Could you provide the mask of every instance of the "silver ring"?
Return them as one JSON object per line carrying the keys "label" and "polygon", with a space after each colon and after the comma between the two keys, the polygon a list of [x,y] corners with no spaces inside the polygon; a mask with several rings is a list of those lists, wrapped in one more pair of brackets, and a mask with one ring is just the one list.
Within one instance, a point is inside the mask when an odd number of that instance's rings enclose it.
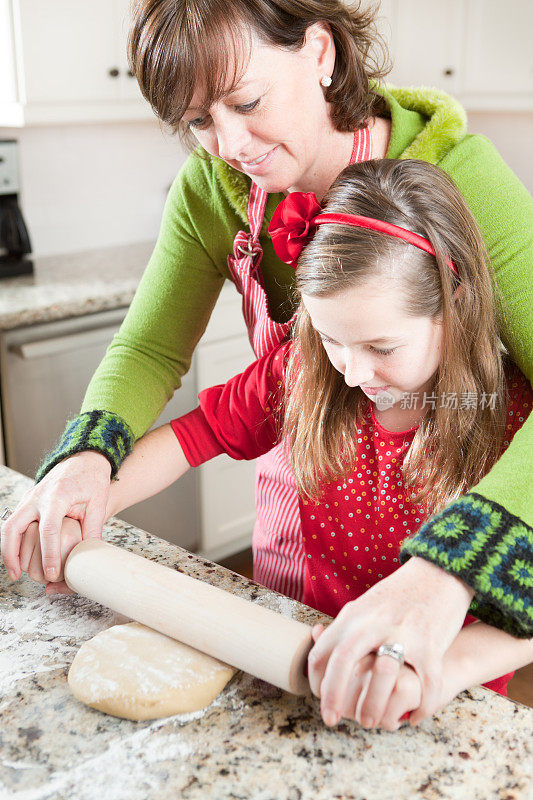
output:
{"label": "silver ring", "polygon": [[384,656],[389,656],[399,661],[402,666],[405,660],[404,646],[400,643],[396,642],[391,644],[382,644],[379,648],[377,652],[377,657]]}
{"label": "silver ring", "polygon": [[4,521],[8,519],[11,516],[12,512],[10,508],[6,507],[5,507],[2,512],[0,516],[0,519]]}

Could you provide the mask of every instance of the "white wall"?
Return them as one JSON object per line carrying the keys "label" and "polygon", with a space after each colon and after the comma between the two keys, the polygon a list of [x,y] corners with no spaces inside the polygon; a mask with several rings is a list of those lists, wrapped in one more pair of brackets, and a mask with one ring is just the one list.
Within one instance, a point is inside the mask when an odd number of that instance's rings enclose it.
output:
{"label": "white wall", "polygon": [[[0,129],[0,138],[18,138],[23,210],[29,230],[35,255],[45,255],[156,239],[167,189],[185,157],[178,139],[163,132],[156,121],[99,125],[47,126],[19,129]],[[533,193],[533,113],[491,113],[471,112],[469,116],[469,130],[487,135],[528,188]]]}
{"label": "white wall", "polygon": [[164,133],[155,121],[64,126],[44,126],[19,129],[0,129],[0,138],[16,138],[19,142],[18,150],[21,185],[21,204],[32,242],[34,254],[39,256],[151,240],[157,236],[164,202],[169,185],[186,157],[177,138]]}
{"label": "white wall", "polygon": [[499,112],[468,112],[468,128],[470,133],[480,133],[488,137],[495,145],[506,162],[518,176],[529,191],[533,194],[533,112]]}

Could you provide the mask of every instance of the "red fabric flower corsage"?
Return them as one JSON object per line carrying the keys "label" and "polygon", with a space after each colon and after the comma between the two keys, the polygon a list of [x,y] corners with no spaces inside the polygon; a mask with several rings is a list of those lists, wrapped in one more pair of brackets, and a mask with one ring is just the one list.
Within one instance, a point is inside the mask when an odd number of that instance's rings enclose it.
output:
{"label": "red fabric flower corsage", "polygon": [[312,223],[315,217],[321,213],[322,209],[314,193],[292,192],[279,204],[275,211],[269,226],[269,231],[273,244],[276,253],[281,260],[295,268],[300,254],[302,250],[308,242],[313,232],[313,227]]}

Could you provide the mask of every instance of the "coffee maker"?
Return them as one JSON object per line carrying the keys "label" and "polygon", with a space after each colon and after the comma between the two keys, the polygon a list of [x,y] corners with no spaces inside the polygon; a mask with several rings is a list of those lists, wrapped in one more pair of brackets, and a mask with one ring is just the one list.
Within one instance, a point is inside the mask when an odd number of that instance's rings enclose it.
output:
{"label": "coffee maker", "polygon": [[26,257],[32,251],[28,232],[23,218],[18,199],[19,185],[17,163],[17,142],[13,140],[0,140],[0,279],[33,273],[33,262]]}

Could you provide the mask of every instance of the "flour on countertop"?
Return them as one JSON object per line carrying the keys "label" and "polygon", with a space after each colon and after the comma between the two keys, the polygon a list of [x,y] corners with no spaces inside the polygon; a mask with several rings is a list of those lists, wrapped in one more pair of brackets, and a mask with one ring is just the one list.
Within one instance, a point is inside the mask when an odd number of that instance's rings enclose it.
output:
{"label": "flour on countertop", "polygon": [[301,611],[301,604],[294,600],[288,597],[274,593],[269,593],[262,597],[255,599],[253,602],[258,605],[268,608],[277,612],[290,619],[294,619],[299,620],[302,616],[297,612]]}
{"label": "flour on countertop", "polygon": [[89,600],[80,596],[64,597],[52,600],[43,591],[41,595],[21,606],[15,605],[3,612],[0,618],[0,630],[7,633],[16,632],[20,635],[61,638],[75,637],[81,641],[91,637],[105,628],[115,623],[116,614],[111,610],[95,604]]}
{"label": "flour on countertop", "polygon": [[[120,735],[114,740],[109,742],[106,749],[94,756],[85,759],[81,754],[77,763],[70,763],[67,770],[56,771],[43,785],[16,793],[16,800],[45,800],[62,796],[75,796],[76,800],[94,800],[98,797],[104,797],[108,800],[122,799],[134,794],[140,785],[146,788],[146,796],[152,796],[151,789],[154,793],[162,788],[157,773],[151,774],[149,767],[160,762],[171,762],[172,771],[180,771],[188,768],[188,760],[196,751],[196,747],[180,733],[180,729],[155,735],[163,726],[168,727],[168,719],[152,723],[140,723],[146,726],[130,735]],[[109,778],[116,770],[120,764],[121,783],[112,785]]]}
{"label": "flour on countertop", "polygon": [[83,642],[116,622],[117,616],[113,611],[99,606],[84,598],[76,596],[51,600],[41,588],[32,584],[24,585],[20,588],[29,588],[35,596],[31,599],[13,594],[13,605],[3,609],[0,618],[0,628],[2,647],[0,658],[0,695],[5,696],[19,681],[30,678],[38,674],[62,669],[68,666],[72,660],[75,652]]}

